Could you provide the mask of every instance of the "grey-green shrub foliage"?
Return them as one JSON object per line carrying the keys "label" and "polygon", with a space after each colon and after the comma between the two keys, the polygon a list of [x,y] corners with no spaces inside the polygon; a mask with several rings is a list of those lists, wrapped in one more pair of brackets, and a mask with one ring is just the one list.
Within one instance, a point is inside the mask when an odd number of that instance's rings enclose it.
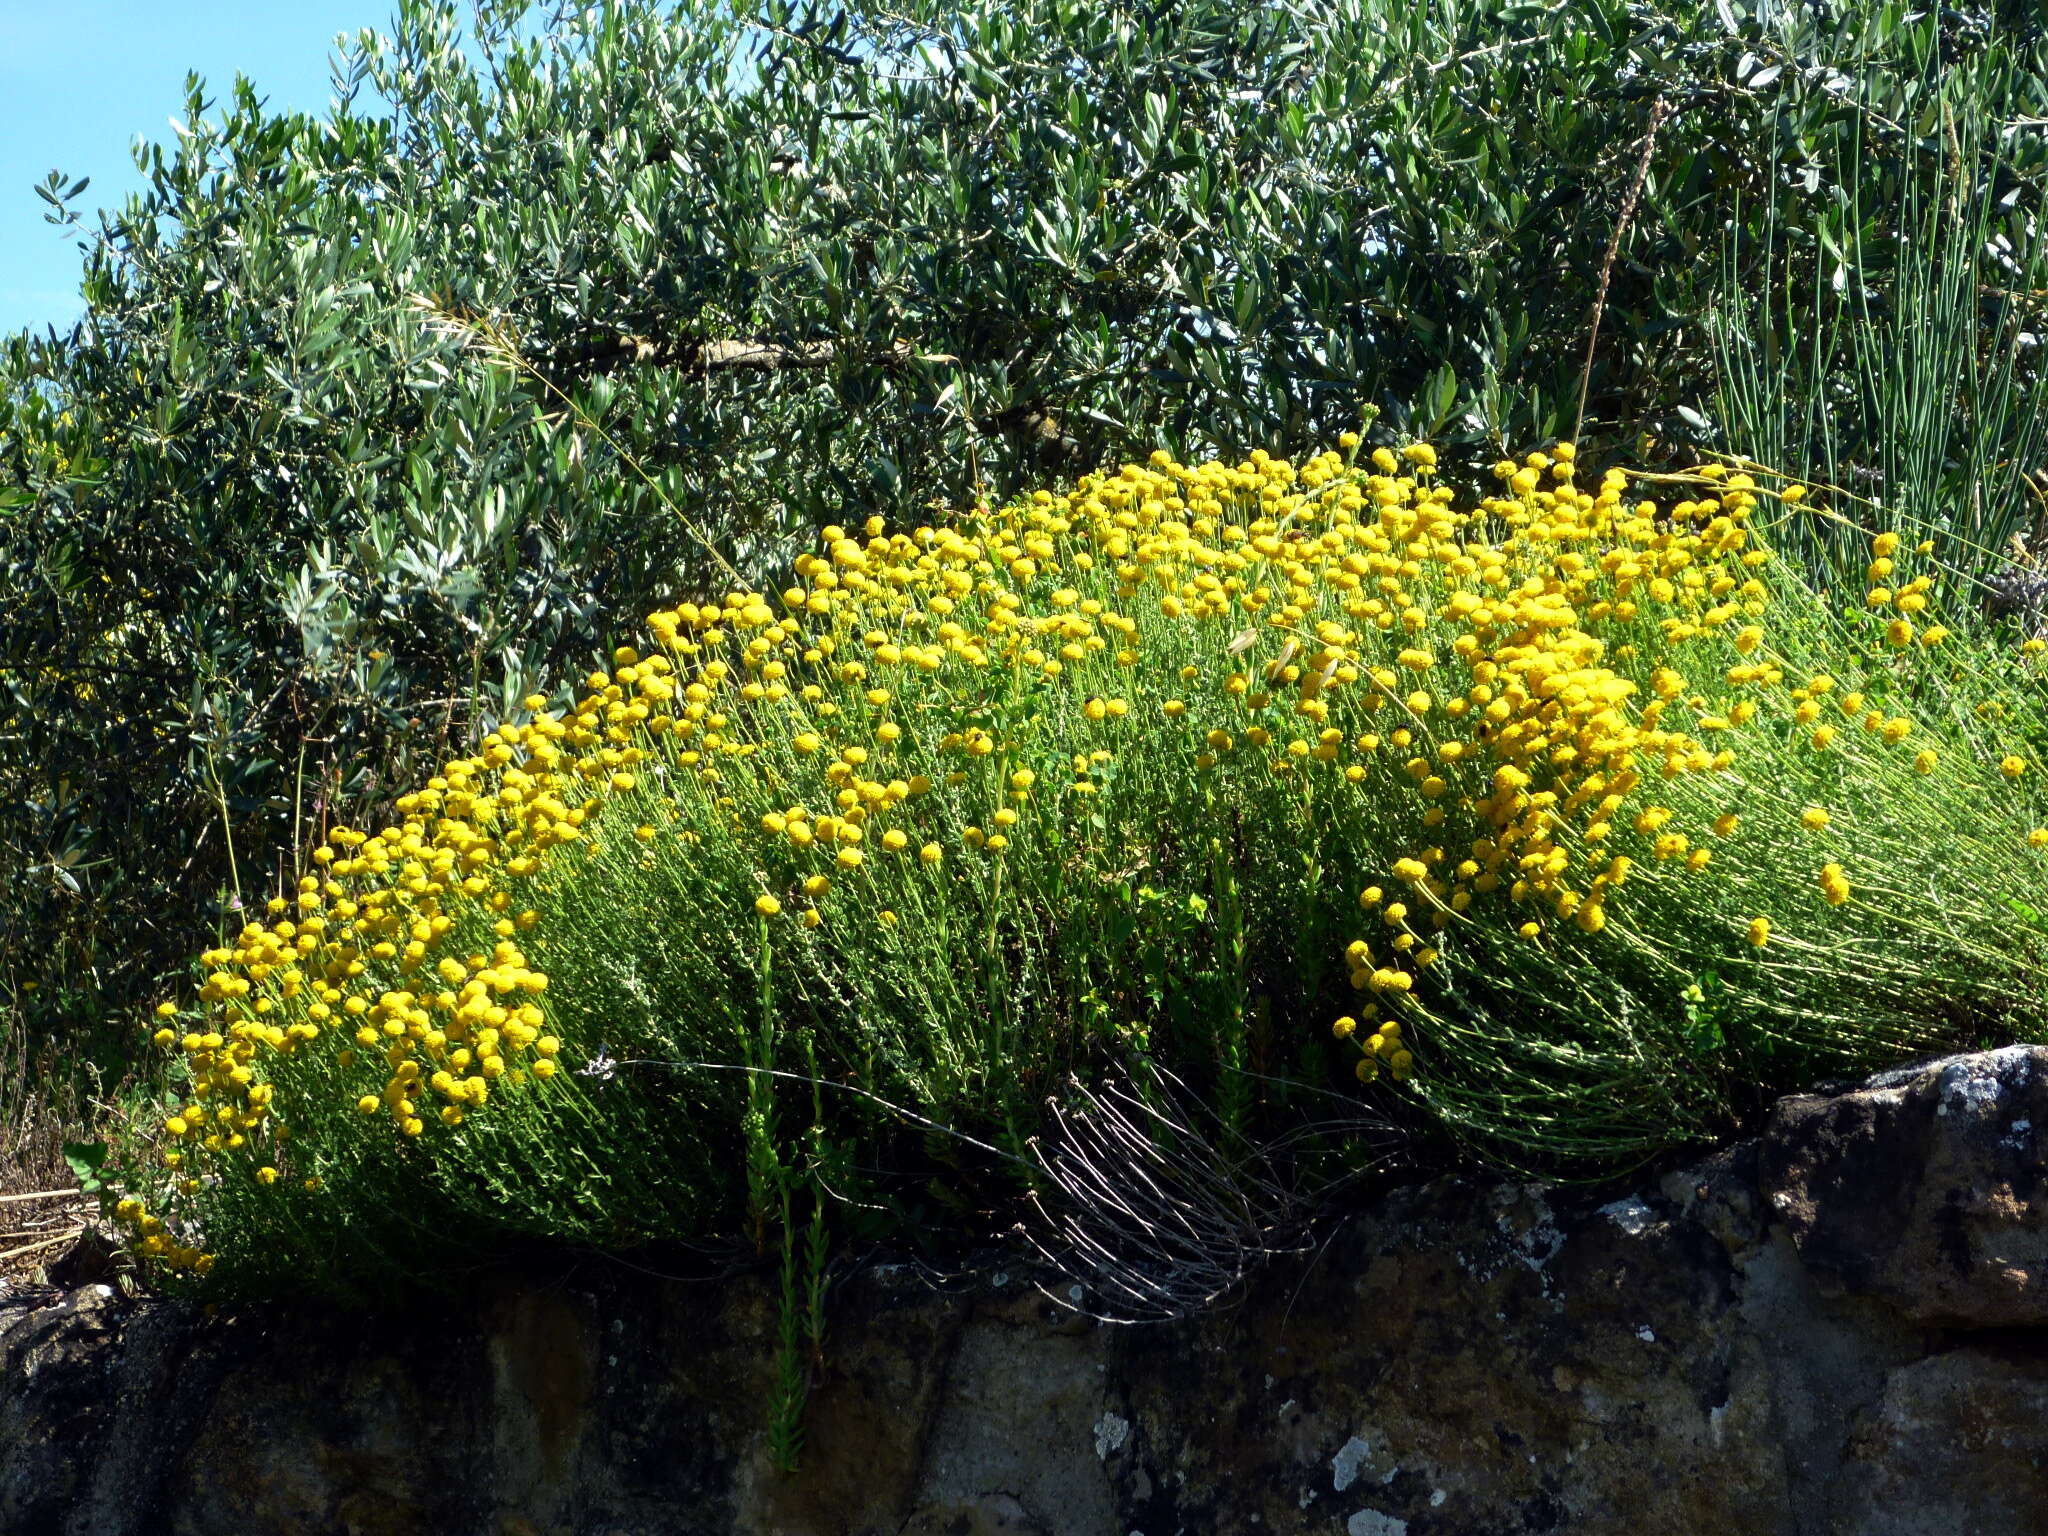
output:
{"label": "grey-green shrub foliage", "polygon": [[[643,611],[739,568],[758,576],[806,526],[994,494],[1155,446],[1295,449],[1355,425],[1366,408],[1469,459],[1571,430],[1594,289],[1658,97],[1671,109],[1611,288],[1591,382],[1588,439],[1683,438],[1712,389],[1703,316],[1729,211],[1794,165],[1774,216],[1796,237],[1805,203],[1839,205],[1845,146],[1950,57],[2039,47],[1987,13],[1885,5],[1357,0],[905,0],[895,7],[628,1],[539,15],[523,4],[401,0],[390,34],[343,41],[329,116],[273,114],[243,80],[216,109],[193,80],[175,141],[143,150],[144,191],[83,229],[85,319],[71,334],[8,338],[0,366],[0,975],[36,1036],[88,1043],[81,1026],[118,1025],[235,905],[272,889],[299,831],[418,772],[478,724],[629,635]],[[424,316],[419,300],[493,324],[522,363],[508,368]],[[1886,250],[1883,186],[1858,187],[1865,250]],[[2023,116],[2039,73],[2011,69],[2000,110]],[[77,190],[54,174],[44,191],[61,223]]]}

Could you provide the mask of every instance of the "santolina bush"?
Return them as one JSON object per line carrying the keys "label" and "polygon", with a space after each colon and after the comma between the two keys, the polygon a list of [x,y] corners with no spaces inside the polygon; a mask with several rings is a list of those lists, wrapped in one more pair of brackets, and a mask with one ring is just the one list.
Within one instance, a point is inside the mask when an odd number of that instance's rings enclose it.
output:
{"label": "santolina bush", "polygon": [[541,698],[399,804],[398,825],[329,833],[297,888],[205,959],[197,998],[159,1010],[176,1091],[131,1136],[125,1220],[148,1263],[257,1285],[426,1269],[463,1244],[528,1236],[612,1245],[772,1224],[777,1177],[800,1161],[846,1209],[896,1212],[940,1125],[1000,1154],[1020,1147],[1069,1073],[1159,1063],[1195,1089],[1246,1142],[1302,1124],[1392,1122],[1429,1144],[1573,1172],[1607,1171],[1714,1128],[1745,1095],[1951,1043],[2041,1033],[2045,844],[2034,810],[2035,662],[1938,622],[1935,549],[1880,534],[1855,601],[1817,592],[1772,559],[1766,525],[1801,513],[1802,490],[1703,465],[1660,505],[1618,470],[1584,488],[1570,444],[1498,466],[1495,492],[1460,505],[1424,445],[1364,458],[1351,438],[1309,462],[1147,463],[912,529],[829,529],[783,590],[661,612],[568,709]]}

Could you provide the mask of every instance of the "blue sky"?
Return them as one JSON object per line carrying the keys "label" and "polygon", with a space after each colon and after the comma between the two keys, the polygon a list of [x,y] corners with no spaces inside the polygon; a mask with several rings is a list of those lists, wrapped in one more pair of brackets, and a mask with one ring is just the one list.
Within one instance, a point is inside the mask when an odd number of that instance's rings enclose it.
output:
{"label": "blue sky", "polygon": [[209,98],[218,99],[240,71],[280,110],[324,111],[330,96],[328,60],[335,35],[369,26],[389,31],[390,0],[0,0],[0,333],[47,324],[67,326],[79,316],[77,237],[43,222],[46,206],[31,189],[54,168],[92,181],[76,205],[90,217],[93,208],[118,206],[139,183],[129,148],[137,137],[169,139],[168,120],[182,106],[184,73],[196,69],[207,81]]}

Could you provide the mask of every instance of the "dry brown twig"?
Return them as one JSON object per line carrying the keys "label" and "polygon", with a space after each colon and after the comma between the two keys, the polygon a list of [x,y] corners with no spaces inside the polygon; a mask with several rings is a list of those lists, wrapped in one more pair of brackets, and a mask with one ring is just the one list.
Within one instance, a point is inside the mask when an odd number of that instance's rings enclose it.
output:
{"label": "dry brown twig", "polygon": [[0,1252],[0,1261],[8,1260],[53,1247],[74,1240],[86,1230],[82,1224],[49,1238]]}
{"label": "dry brown twig", "polygon": [[1647,176],[1657,136],[1670,110],[1668,100],[1660,94],[1653,104],[1650,121],[1635,172],[1625,197],[1603,261],[1593,309],[1584,365],[1582,370],[1571,440],[1576,444],[1581,433],[1595,352],[1613,267],[1622,242],[1631,226]]}

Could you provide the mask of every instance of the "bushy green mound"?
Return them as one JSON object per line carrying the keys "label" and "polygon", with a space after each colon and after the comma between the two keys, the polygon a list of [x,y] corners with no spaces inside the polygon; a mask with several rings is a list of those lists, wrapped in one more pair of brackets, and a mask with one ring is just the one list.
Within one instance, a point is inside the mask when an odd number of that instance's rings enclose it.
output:
{"label": "bushy green mound", "polygon": [[911,1217],[904,1190],[958,1146],[1000,1174],[1070,1076],[1162,1066],[1214,1108],[1225,1152],[1278,1138],[1341,1162],[1345,1125],[1388,1123],[1510,1161],[1592,1174],[1712,1130],[1740,1097],[1936,1047],[2041,1033],[2045,832],[2036,829],[2034,664],[1937,622],[1934,549],[1877,538],[1866,592],[1845,607],[1773,564],[1763,526],[1802,498],[1709,464],[1660,507],[1617,471],[1582,489],[1570,446],[1498,466],[1498,492],[1460,506],[1423,445],[1357,462],[1354,442],[1312,461],[1141,465],[913,529],[831,530],[784,590],[654,614],[648,653],[623,649],[571,710],[530,709],[400,803],[401,825],[330,832],[300,885],[207,961],[198,999],[162,1010],[181,1085],[133,1139],[138,1182],[121,1209],[151,1261],[260,1285],[431,1268],[452,1245],[523,1234],[604,1244],[787,1225],[799,1182],[847,1212]]}

